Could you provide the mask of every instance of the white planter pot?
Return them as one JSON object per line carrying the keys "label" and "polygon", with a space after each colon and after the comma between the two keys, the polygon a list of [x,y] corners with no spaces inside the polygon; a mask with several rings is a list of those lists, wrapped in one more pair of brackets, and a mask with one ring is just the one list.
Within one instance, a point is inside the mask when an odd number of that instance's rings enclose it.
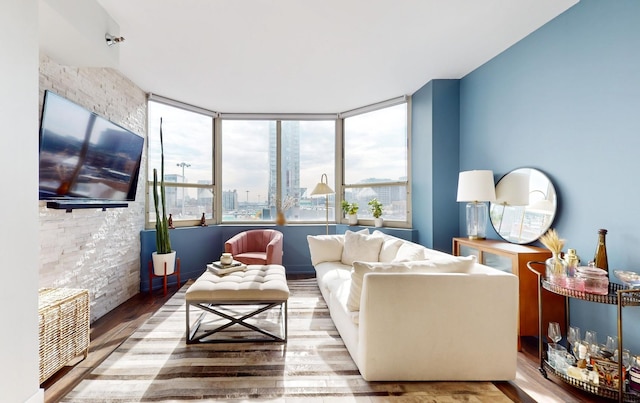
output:
{"label": "white planter pot", "polygon": [[[162,276],[166,275],[173,274],[175,269],[176,251],[172,251],[171,253],[165,254],[157,254],[157,252],[152,252],[152,258],[154,270],[154,274],[157,276]],[[166,264],[166,274],[165,271],[165,262]]]}
{"label": "white planter pot", "polygon": [[349,214],[348,217],[348,224],[351,225],[357,225],[358,221],[357,216],[357,214]]}
{"label": "white planter pot", "polygon": [[374,226],[377,227],[382,227],[383,225],[383,218],[381,217],[377,218],[374,218]]}

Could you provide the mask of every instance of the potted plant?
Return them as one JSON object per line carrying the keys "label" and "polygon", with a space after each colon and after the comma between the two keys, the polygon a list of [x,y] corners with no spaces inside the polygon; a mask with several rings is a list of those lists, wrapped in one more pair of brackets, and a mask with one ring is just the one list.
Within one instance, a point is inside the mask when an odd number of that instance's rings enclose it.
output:
{"label": "potted plant", "polygon": [[[162,117],[160,120],[160,131],[161,169],[159,186],[160,194],[158,194],[158,175],[156,167],[153,170],[153,195],[156,218],[156,252],[152,252],[152,257],[154,269],[154,274],[158,276],[172,274],[175,269],[175,265],[176,251],[172,250],[169,233],[169,225],[166,210],[165,188],[164,177],[164,159],[163,144]],[[160,202],[162,210],[158,207]]]}
{"label": "potted plant", "polygon": [[348,224],[351,225],[356,225],[357,223],[357,214],[359,207],[357,203],[350,203],[345,200],[342,200],[341,205],[342,210],[344,214],[348,217]]}
{"label": "potted plant", "polygon": [[383,223],[382,215],[383,211],[383,207],[382,203],[377,200],[377,198],[374,198],[368,202],[369,207],[372,214],[374,218],[374,223],[375,227],[382,227]]}

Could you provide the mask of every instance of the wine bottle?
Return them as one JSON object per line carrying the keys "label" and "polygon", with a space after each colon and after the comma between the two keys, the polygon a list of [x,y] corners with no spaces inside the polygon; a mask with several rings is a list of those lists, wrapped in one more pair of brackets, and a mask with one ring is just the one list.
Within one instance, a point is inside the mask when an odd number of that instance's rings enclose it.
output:
{"label": "wine bottle", "polygon": [[605,237],[608,231],[605,229],[600,229],[598,232],[598,242],[595,253],[594,259],[595,267],[599,268],[608,272],[608,263]]}

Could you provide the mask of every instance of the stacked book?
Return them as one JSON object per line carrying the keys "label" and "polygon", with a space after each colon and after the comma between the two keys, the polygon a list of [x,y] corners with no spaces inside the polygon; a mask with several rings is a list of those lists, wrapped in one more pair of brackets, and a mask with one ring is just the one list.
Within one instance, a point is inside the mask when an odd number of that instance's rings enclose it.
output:
{"label": "stacked book", "polygon": [[246,269],[246,265],[241,262],[235,260],[230,264],[223,264],[218,261],[207,264],[207,269],[215,274],[220,276],[234,272],[238,271],[242,271]]}

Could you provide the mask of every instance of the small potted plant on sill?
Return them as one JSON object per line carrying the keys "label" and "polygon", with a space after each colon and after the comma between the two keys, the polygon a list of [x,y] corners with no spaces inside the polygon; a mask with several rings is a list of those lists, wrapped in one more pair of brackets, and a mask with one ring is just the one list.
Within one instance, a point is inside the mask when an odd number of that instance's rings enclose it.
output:
{"label": "small potted plant on sill", "polygon": [[[164,176],[164,159],[163,146],[162,117],[160,120],[160,137],[161,165],[160,182],[158,183],[158,175],[156,167],[153,170],[153,195],[156,218],[155,229],[156,227],[156,252],[153,252],[152,257],[155,275],[168,275],[173,273],[175,269],[176,251],[172,250],[169,233],[169,225],[166,212],[166,206]],[[158,185],[159,184],[160,195],[158,193]],[[161,205],[162,210],[160,210],[159,202]]]}
{"label": "small potted plant on sill", "polygon": [[369,208],[374,218],[374,223],[375,227],[382,227],[383,223],[382,215],[383,211],[383,207],[382,203],[377,200],[377,198],[374,198],[368,202]]}
{"label": "small potted plant on sill", "polygon": [[357,225],[357,214],[359,207],[357,203],[350,203],[345,200],[342,200],[341,205],[342,210],[345,215],[347,216],[349,225]]}

